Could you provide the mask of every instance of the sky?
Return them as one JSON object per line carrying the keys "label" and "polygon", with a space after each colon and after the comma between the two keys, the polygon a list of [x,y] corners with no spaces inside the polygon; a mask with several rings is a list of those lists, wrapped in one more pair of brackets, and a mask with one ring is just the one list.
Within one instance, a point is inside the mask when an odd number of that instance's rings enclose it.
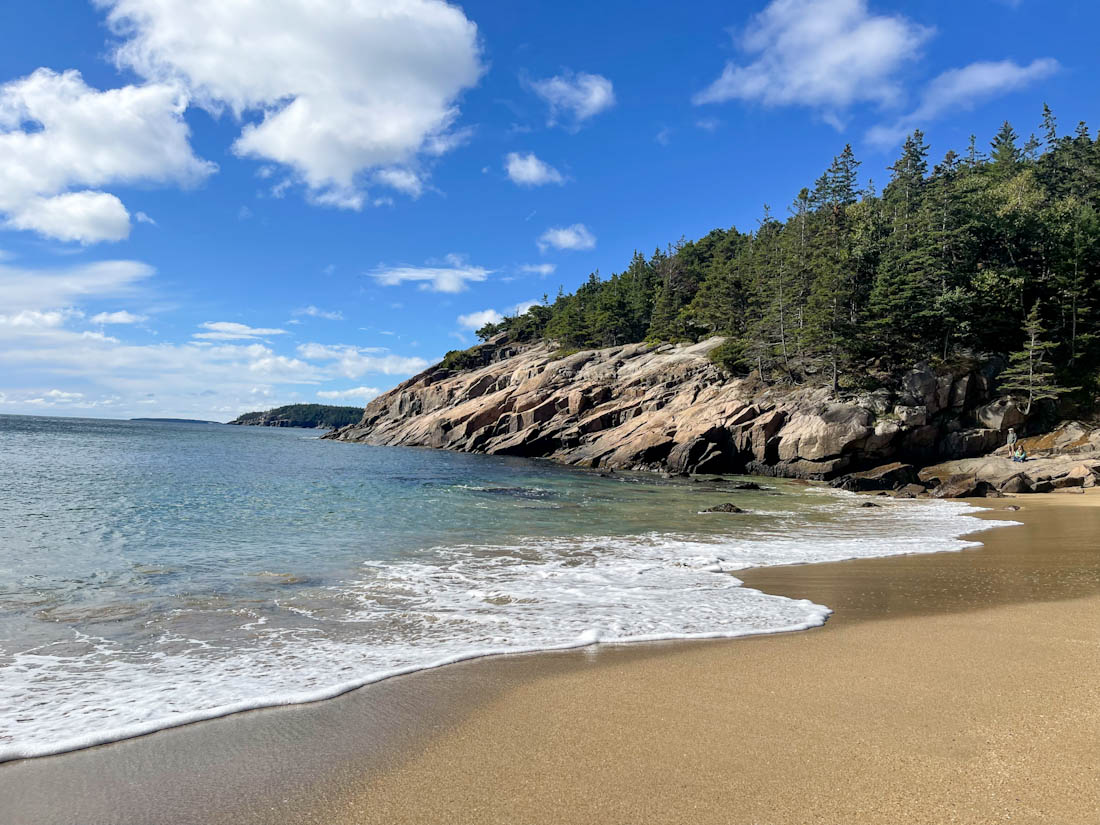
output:
{"label": "sky", "polygon": [[632,254],[721,228],[754,229],[766,203],[780,217],[801,187],[810,186],[847,142],[880,189],[906,132],[924,130],[935,162],[949,149],[963,151],[972,133],[984,147],[1005,118],[1026,139],[1048,102],[1067,134],[1081,121],[1100,127],[1099,6],[1093,2],[817,0],[733,2],[446,2],[432,0],[10,0],[0,10],[0,413],[102,417],[185,417],[226,421],[245,411],[306,402],[358,405],[475,340],[475,328],[580,284],[594,270],[607,276],[626,267]]}

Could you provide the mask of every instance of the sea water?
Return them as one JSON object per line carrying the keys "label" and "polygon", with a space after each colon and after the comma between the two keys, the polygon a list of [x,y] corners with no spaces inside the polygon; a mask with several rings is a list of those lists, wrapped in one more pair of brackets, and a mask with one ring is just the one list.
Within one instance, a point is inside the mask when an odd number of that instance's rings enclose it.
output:
{"label": "sea water", "polygon": [[[828,487],[767,480],[758,491],[733,490],[731,485],[636,474],[602,475],[538,461],[328,442],[317,431],[196,424],[0,416],[0,761],[59,752],[247,709],[326,698],[381,678],[480,655],[661,639],[724,637],[805,629],[825,622],[829,607],[746,589],[731,572],[748,567],[956,550],[976,545],[960,536],[993,523],[971,519],[973,508],[957,502],[877,499],[878,509],[859,506],[866,500]],[[701,511],[731,500],[748,513],[710,515]]]}

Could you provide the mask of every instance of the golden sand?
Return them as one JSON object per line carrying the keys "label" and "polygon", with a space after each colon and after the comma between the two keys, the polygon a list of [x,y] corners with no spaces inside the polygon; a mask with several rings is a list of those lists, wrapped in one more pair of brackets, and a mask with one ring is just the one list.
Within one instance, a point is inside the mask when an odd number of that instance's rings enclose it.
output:
{"label": "golden sand", "polygon": [[[1026,525],[983,533],[986,550],[758,571],[745,577],[751,587],[813,598],[837,609],[823,630],[754,639],[611,649],[585,667],[555,668],[556,657],[529,657],[530,671],[387,772],[363,778],[359,786],[313,811],[316,822],[365,823],[900,823],[1100,823],[1100,595],[1100,508],[1100,495],[1022,496],[1015,514]],[[494,665],[486,661],[482,675],[491,680]]]}

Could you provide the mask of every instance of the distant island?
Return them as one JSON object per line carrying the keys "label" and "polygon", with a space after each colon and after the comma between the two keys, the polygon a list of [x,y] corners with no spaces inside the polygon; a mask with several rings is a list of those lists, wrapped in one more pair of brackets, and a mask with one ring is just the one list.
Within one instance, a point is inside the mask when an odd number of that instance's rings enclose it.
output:
{"label": "distant island", "polygon": [[313,404],[293,404],[265,411],[251,412],[243,414],[236,419],[228,423],[233,425],[283,427],[318,428],[322,427],[329,428],[343,427],[359,421],[363,412],[362,407],[336,406]]}
{"label": "distant island", "polygon": [[203,420],[182,418],[133,418],[129,420],[135,422],[160,423],[177,423],[200,424],[221,424],[221,422],[207,420]]}

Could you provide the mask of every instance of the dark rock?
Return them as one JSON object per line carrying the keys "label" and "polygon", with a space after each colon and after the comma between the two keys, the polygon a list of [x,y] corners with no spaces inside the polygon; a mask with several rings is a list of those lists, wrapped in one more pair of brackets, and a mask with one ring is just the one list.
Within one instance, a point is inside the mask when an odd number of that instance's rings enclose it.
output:
{"label": "dark rock", "polygon": [[872,501],[863,502],[860,506],[864,508],[878,508],[882,506]]}
{"label": "dark rock", "polygon": [[895,462],[866,471],[845,475],[831,481],[829,485],[854,492],[865,492],[900,488],[917,480],[917,472],[912,465]]}
{"label": "dark rock", "polygon": [[1014,475],[999,485],[999,490],[1003,493],[1020,494],[1033,492],[1033,486],[1032,481],[1027,474],[1022,472]]}
{"label": "dark rock", "polygon": [[738,490],[758,490],[762,489],[760,485],[755,482],[749,481],[737,482],[730,485],[731,489]]}
{"label": "dark rock", "polygon": [[724,503],[704,510],[701,512],[708,513],[734,513],[736,514],[748,512],[731,503]]}
{"label": "dark rock", "polygon": [[997,495],[1001,494],[989,482],[981,480],[972,475],[959,474],[949,477],[931,492],[932,498],[950,498],[987,497],[991,492]]}
{"label": "dark rock", "polygon": [[1018,511],[1022,508],[1018,505],[1007,505],[1001,509],[1008,511]]}
{"label": "dark rock", "polygon": [[920,484],[915,483],[908,484],[898,489],[895,494],[898,498],[915,498],[921,496],[926,496],[928,492],[926,488]]}

